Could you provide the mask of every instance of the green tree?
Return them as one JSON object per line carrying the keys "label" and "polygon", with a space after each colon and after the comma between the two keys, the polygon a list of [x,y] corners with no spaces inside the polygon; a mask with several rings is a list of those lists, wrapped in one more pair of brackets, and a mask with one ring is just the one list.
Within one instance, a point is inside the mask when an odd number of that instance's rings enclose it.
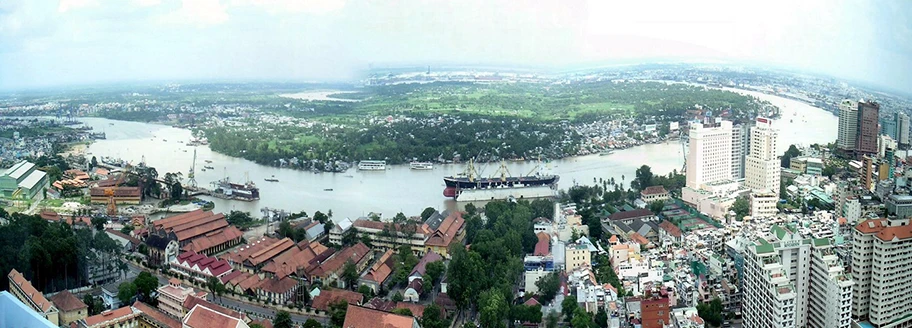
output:
{"label": "green tree", "polygon": [[254,323],[249,325],[249,328],[265,328],[265,327],[257,323]]}
{"label": "green tree", "polygon": [[94,227],[99,231],[105,230],[104,229],[104,225],[107,224],[108,220],[106,217],[102,216],[95,216],[91,218],[91,222],[93,226]]}
{"label": "green tree", "polygon": [[555,297],[560,287],[560,277],[558,272],[554,272],[541,278],[535,283],[539,290],[540,297],[539,301],[543,304],[547,304],[551,302]]}
{"label": "green tree", "polygon": [[829,164],[826,164],[822,170],[821,174],[829,178],[832,178],[833,174],[834,176],[836,172],[836,168],[833,166]]}
{"label": "green tree", "polygon": [[325,214],[319,211],[316,211],[314,214],[313,219],[319,222],[324,224],[328,221],[329,217]]}
{"label": "green tree", "polygon": [[793,144],[788,149],[781,158],[781,167],[785,168],[789,168],[790,166],[790,162],[791,158],[800,156],[801,154],[800,150],[798,150],[796,146]]}
{"label": "green tree", "polygon": [[547,199],[540,198],[534,200],[530,203],[533,213],[533,217],[536,218],[543,217],[549,219],[553,219],[554,213],[554,202]]}
{"label": "green tree", "polygon": [[704,303],[698,304],[697,308],[699,316],[705,320],[709,325],[718,327],[723,323],[723,319],[722,314],[723,308],[721,300],[719,298],[715,298],[709,303]]}
{"label": "green tree", "polygon": [[209,277],[206,281],[206,286],[212,295],[218,297],[220,301],[222,296],[227,292],[227,289],[220,279],[216,277]]}
{"label": "green tree", "polygon": [[736,199],[730,210],[735,212],[737,220],[741,220],[745,216],[750,215],[750,205],[748,200],[745,196],[741,196]]}
{"label": "green tree", "polygon": [[305,321],[302,327],[303,328],[323,328],[323,325],[321,324],[317,321],[311,318],[310,318]]}
{"label": "green tree", "polygon": [[635,171],[635,179],[631,183],[631,187],[637,191],[641,191],[647,187],[654,185],[653,182],[653,175],[651,169],[648,165],[643,165]]}
{"label": "green tree", "polygon": [[575,296],[569,296],[565,297],[561,304],[561,312],[565,317],[569,321],[573,315],[578,306],[577,300]]}
{"label": "green tree", "polygon": [[280,309],[276,314],[276,316],[272,323],[274,328],[292,328],[294,324],[289,313]]}
{"label": "green tree", "polygon": [[423,312],[419,323],[421,327],[426,328],[444,328],[449,327],[449,322],[442,317],[442,309],[437,305],[432,303],[425,308]]}
{"label": "green tree", "polygon": [[548,328],[557,328],[560,321],[560,317],[559,316],[554,310],[550,311],[545,319],[545,327]]}
{"label": "green tree", "polygon": [[295,231],[290,222],[288,221],[282,221],[279,225],[277,232],[279,236],[284,237],[290,238],[291,239],[295,239]]}
{"label": "green tree", "polygon": [[422,221],[425,221],[438,211],[432,207],[427,207],[422,211],[421,216]]}
{"label": "green tree", "polygon": [[350,260],[347,260],[343,268],[342,277],[343,281],[348,289],[354,289],[357,284],[358,279],[360,275],[354,263]]}
{"label": "green tree", "polygon": [[231,210],[226,219],[229,224],[234,225],[241,228],[247,228],[253,225],[254,220],[251,216],[249,212]]}
{"label": "green tree", "polygon": [[480,322],[483,327],[505,327],[505,321],[508,311],[508,306],[503,294],[499,291],[494,289],[489,289],[479,295],[479,301],[478,303],[480,315]]}
{"label": "green tree", "polygon": [[344,323],[345,318],[349,304],[344,300],[340,300],[336,302],[330,303],[329,308],[330,321],[331,325],[337,327],[341,327]]}
{"label": "green tree", "polygon": [[121,304],[129,304],[132,298],[137,295],[137,288],[135,284],[131,282],[123,282],[118,287],[118,292],[117,296]]}
{"label": "green tree", "polygon": [[90,169],[94,168],[98,166],[97,158],[94,156],[93,155],[90,161]]}
{"label": "green tree", "polygon": [[446,264],[442,261],[436,261],[426,264],[426,274],[432,279],[428,282],[436,282],[442,275],[446,270]]}
{"label": "green tree", "polygon": [[606,312],[603,308],[600,307],[597,312],[593,319],[596,325],[601,328],[606,328],[609,326],[608,323],[608,316]]}
{"label": "green tree", "polygon": [[391,297],[392,301],[396,302],[400,302],[404,300],[404,299],[403,295],[399,292],[397,292]]}
{"label": "green tree", "polygon": [[586,312],[583,308],[577,307],[574,311],[572,315],[571,323],[571,327],[576,328],[589,328],[592,321],[588,312]]}
{"label": "green tree", "polygon": [[151,293],[156,290],[159,286],[157,278],[147,271],[143,271],[134,279],[133,284],[135,284],[136,290],[142,297],[144,302],[150,302],[155,303],[154,299],[151,297]]}
{"label": "green tree", "polygon": [[374,296],[373,293],[372,289],[366,285],[360,285],[357,290],[357,291],[363,295],[364,299],[364,300],[368,300],[372,298]]}
{"label": "green tree", "polygon": [[125,224],[120,230],[121,233],[128,235],[136,228],[131,224]]}
{"label": "green tree", "polygon": [[666,203],[662,200],[657,200],[659,201],[654,201],[649,204],[649,208],[653,213],[657,214],[657,215],[661,213]]}

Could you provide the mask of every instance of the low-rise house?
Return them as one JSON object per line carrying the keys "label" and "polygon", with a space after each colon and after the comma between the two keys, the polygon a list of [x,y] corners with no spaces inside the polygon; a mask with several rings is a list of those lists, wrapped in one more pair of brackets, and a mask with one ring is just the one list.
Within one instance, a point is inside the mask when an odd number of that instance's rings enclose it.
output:
{"label": "low-rise house", "polygon": [[344,236],[350,233],[353,233],[352,227],[353,223],[349,218],[345,218],[338,222],[330,229],[329,234],[329,239],[330,243],[337,245],[342,245],[342,241]]}
{"label": "low-rise house", "polygon": [[198,304],[189,311],[182,321],[183,327],[186,328],[204,328],[213,327],[236,328],[249,328],[249,326],[242,320],[238,318],[229,316],[203,305]]}
{"label": "low-rise house", "polygon": [[70,325],[69,324],[86,318],[88,314],[88,306],[68,291],[64,290],[52,296],[50,300],[57,308],[59,312],[59,324],[62,325]]}
{"label": "low-rise house", "polygon": [[652,211],[645,209],[634,209],[627,211],[621,211],[611,214],[608,218],[609,221],[616,222],[614,221],[621,222],[628,225],[636,219],[639,219],[643,221],[658,221],[658,219]]}
{"label": "low-rise house", "polygon": [[378,327],[387,328],[420,328],[415,317],[400,315],[362,307],[358,306],[349,306],[342,326],[346,328],[374,328]]}
{"label": "low-rise house", "polygon": [[244,270],[250,273],[256,273],[270,260],[295,246],[295,242],[288,238],[278,239],[267,237],[263,237],[252,241],[245,245],[243,245],[236,250],[223,256],[236,270]]}
{"label": "low-rise house", "polygon": [[130,328],[139,327],[139,317],[143,314],[137,309],[129,305],[113,310],[108,310],[97,315],[88,317],[80,322],[79,326],[86,328]]}
{"label": "low-rise house", "polygon": [[[461,212],[455,211],[445,216],[437,225],[437,216],[431,216],[425,223],[431,232],[427,237],[425,244],[426,252],[433,252],[449,259],[449,248],[454,243],[461,243],[465,236],[464,220],[461,216]],[[437,215],[443,216],[441,213]]]}
{"label": "low-rise house", "polygon": [[139,326],[142,327],[167,328],[181,328],[182,326],[180,321],[157,309],[142,302],[137,301],[133,303],[133,307],[141,312],[139,319]]}
{"label": "low-rise house", "polygon": [[122,245],[122,250],[127,253],[130,253],[136,251],[141,243],[143,242],[138,239],[129,235],[123,233],[117,230],[111,229],[106,229],[105,232],[115,241]]}
{"label": "low-rise house", "polygon": [[312,305],[313,308],[321,311],[328,311],[331,304],[339,302],[341,299],[352,305],[360,305],[363,301],[363,294],[352,291],[341,289],[325,289],[323,290],[318,290],[318,295],[313,298]]}
{"label": "low-rise house", "polygon": [[703,319],[699,315],[697,309],[694,307],[686,307],[684,308],[679,308],[673,309],[671,315],[674,322],[674,328],[705,328],[705,324]]}
{"label": "low-rise house", "polygon": [[422,293],[433,288],[433,282],[429,281],[423,281],[426,273],[426,267],[429,263],[443,260],[442,257],[434,252],[427,252],[409,274],[408,281],[408,286],[403,294],[405,301],[412,302],[418,302]]}
{"label": "low-rise house", "polygon": [[680,244],[683,240],[683,234],[680,228],[675,225],[671,222],[666,220],[667,221],[663,221],[659,224],[660,230],[660,235],[668,238],[674,243]]}
{"label": "low-rise house", "polygon": [[215,277],[220,278],[234,271],[228,261],[218,259],[214,257],[210,257],[192,251],[188,251],[181,254],[171,262],[169,270],[182,276],[188,279],[193,279],[203,283],[210,277]]}
{"label": "low-rise house", "polygon": [[663,186],[649,186],[640,192],[642,200],[648,204],[658,201],[667,201],[671,198],[668,192]]}
{"label": "low-rise house", "polygon": [[255,291],[259,299],[276,304],[285,304],[296,300],[295,296],[300,285],[298,281],[289,277],[285,277],[283,278],[270,278],[264,279],[255,287]]}
{"label": "low-rise house", "polygon": [[371,267],[366,274],[359,279],[359,284],[368,286],[374,293],[378,293],[381,288],[389,279],[393,271],[393,267],[395,262],[393,250],[388,250],[383,253]]}
{"label": "low-rise house", "polygon": [[336,281],[336,285],[342,288],[346,288],[344,281],[340,279],[342,271],[346,262],[350,261],[355,264],[357,271],[361,272],[365,269],[371,258],[371,250],[365,244],[359,243],[344,249],[335,254],[318,265],[314,266],[308,270],[307,275],[313,281],[329,282]]}
{"label": "low-rise house", "polygon": [[148,261],[151,266],[163,266],[170,262],[178,255],[179,247],[178,241],[155,234],[151,234],[143,241],[147,245],[148,253]]}
{"label": "low-rise house", "polygon": [[119,282],[115,282],[102,286],[102,292],[101,297],[106,310],[115,309],[121,307],[121,303],[117,295],[119,291]]}
{"label": "low-rise house", "polygon": [[59,312],[52,302],[45,298],[43,294],[38,291],[23,275],[13,268],[8,275],[9,291],[23,303],[55,325],[59,325]]}
{"label": "low-rise house", "polygon": [[174,317],[182,318],[186,313],[182,306],[188,297],[193,296],[200,297],[204,297],[208,294],[202,291],[196,292],[193,288],[183,286],[180,280],[173,278],[169,280],[169,284],[162,286],[157,289],[158,295],[158,308],[162,311]]}

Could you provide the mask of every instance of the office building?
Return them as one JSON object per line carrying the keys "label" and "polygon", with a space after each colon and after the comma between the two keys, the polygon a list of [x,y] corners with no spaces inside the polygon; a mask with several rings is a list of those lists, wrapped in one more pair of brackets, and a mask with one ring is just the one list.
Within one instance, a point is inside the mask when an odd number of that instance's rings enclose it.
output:
{"label": "office building", "polygon": [[755,218],[762,217],[769,217],[777,215],[779,211],[778,212],[777,204],[779,200],[778,193],[769,191],[764,191],[760,192],[755,192],[750,194],[750,209],[751,207],[750,215]]}
{"label": "office building", "polygon": [[880,134],[884,136],[888,136],[891,138],[896,139],[898,138],[897,133],[897,122],[891,117],[880,118]]}
{"label": "office building", "polygon": [[885,198],[885,204],[887,211],[888,215],[894,215],[901,219],[906,219],[912,217],[912,196],[908,195],[892,194]]}
{"label": "office building", "polygon": [[698,190],[703,184],[717,181],[728,180],[732,179],[732,167],[731,163],[732,155],[732,123],[728,121],[722,121],[717,123],[691,123],[689,131],[689,150],[686,163],[686,186]]}
{"label": "office building", "polygon": [[851,271],[856,284],[853,288],[852,318],[860,323],[861,327],[912,327],[912,298],[908,297],[909,290],[912,289],[912,282],[907,275],[912,268],[912,226],[908,220],[870,219],[857,224],[853,231]]}
{"label": "office building", "polygon": [[870,156],[877,154],[877,140],[880,130],[878,127],[879,119],[879,114],[880,104],[870,101],[868,102],[859,102],[858,106],[857,131],[856,136],[855,157],[860,158],[866,155]]}
{"label": "office building", "polygon": [[748,153],[749,135],[750,126],[746,124],[738,124],[733,127],[732,132],[732,179],[738,180],[744,178],[745,172],[745,158]]}
{"label": "office building", "polygon": [[858,114],[858,102],[851,100],[843,100],[839,107],[839,119],[838,124],[837,147],[840,150],[846,153],[850,153],[854,152],[856,141]]}
{"label": "office building", "polygon": [[843,267],[829,239],[806,239],[783,226],[773,226],[770,230],[769,240],[761,238],[745,249],[743,314],[745,327],[850,327],[853,280],[843,274]]}
{"label": "office building", "polygon": [[750,146],[750,151],[745,161],[745,187],[749,188],[755,191],[778,191],[780,187],[781,164],[777,154],[778,131],[772,127],[772,120],[760,117],[756,119],[756,125],[751,129]]}
{"label": "office building", "polygon": [[894,113],[894,119],[896,123],[896,139],[901,149],[908,149],[910,145],[910,120],[909,116],[905,113],[901,112]]}

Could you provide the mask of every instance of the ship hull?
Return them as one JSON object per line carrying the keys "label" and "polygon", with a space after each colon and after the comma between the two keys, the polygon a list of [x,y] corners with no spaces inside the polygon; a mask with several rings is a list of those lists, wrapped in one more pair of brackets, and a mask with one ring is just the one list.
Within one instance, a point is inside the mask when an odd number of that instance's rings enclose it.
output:
{"label": "ship hull", "polygon": [[462,189],[480,189],[504,187],[525,186],[545,186],[552,185],[558,182],[559,176],[553,176],[540,177],[536,176],[516,177],[508,177],[503,179],[497,178],[484,178],[471,181],[467,178],[445,177],[444,180],[446,187]]}

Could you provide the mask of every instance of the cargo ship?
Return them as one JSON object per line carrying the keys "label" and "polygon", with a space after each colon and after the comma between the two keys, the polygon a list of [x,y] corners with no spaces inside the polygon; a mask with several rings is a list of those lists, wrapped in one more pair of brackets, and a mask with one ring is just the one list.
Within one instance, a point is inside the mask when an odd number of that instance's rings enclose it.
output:
{"label": "cargo ship", "polygon": [[246,201],[252,201],[259,200],[260,198],[259,190],[253,182],[249,180],[243,184],[231,182],[228,177],[215,182],[212,182],[214,191],[211,193],[214,196],[219,198]]}
{"label": "cargo ship", "polygon": [[443,193],[445,197],[458,198],[461,193],[468,190],[493,189],[505,189],[531,187],[548,187],[553,188],[559,180],[559,175],[537,173],[535,174],[530,173],[524,176],[512,176],[507,169],[503,161],[500,167],[493,177],[483,178],[478,178],[474,168],[474,163],[470,160],[468,164],[466,172],[457,176],[444,177],[444,182],[446,186]]}

